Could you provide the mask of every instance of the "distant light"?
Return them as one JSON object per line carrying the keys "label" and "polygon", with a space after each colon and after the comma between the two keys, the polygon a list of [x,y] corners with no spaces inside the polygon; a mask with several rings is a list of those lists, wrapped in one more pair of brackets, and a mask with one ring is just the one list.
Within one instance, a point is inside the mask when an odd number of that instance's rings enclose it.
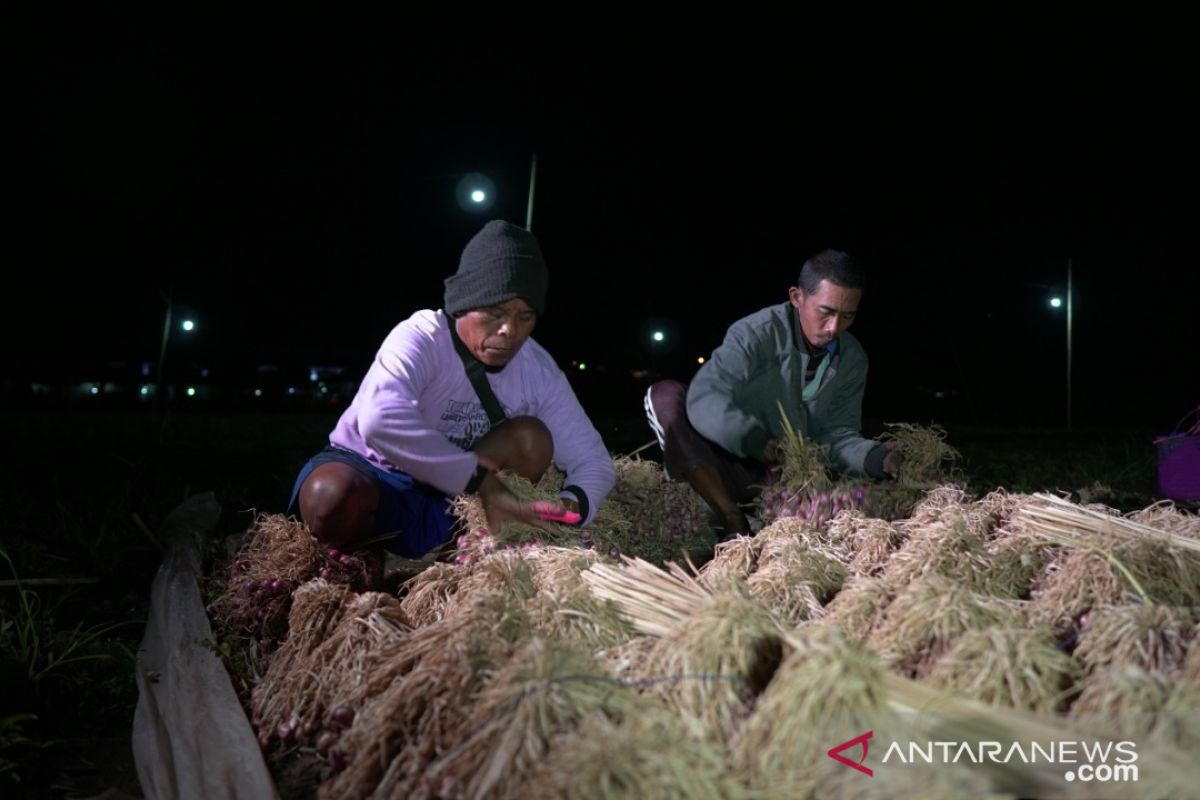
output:
{"label": "distant light", "polygon": [[697,358],[697,363],[701,365],[703,365],[706,361],[705,357],[701,356]]}
{"label": "distant light", "polygon": [[317,372],[315,369],[311,369],[309,374],[309,378],[310,382],[316,382],[320,379]]}
{"label": "distant light", "polygon": [[652,339],[656,342],[662,342],[665,337],[664,333],[661,331],[654,331],[652,335]]}
{"label": "distant light", "polygon": [[1049,302],[1052,308],[1059,308],[1062,306],[1063,302],[1061,298],[1056,296],[1051,298]]}
{"label": "distant light", "polygon": [[149,396],[150,392],[150,387],[147,385],[143,385],[139,390],[140,395],[144,397]]}
{"label": "distant light", "polygon": [[195,322],[190,319],[186,319],[181,322],[181,327],[183,331],[190,332],[194,330],[195,326]]}
{"label": "distant light", "polygon": [[254,392],[254,396],[257,397],[261,397],[263,393],[261,389],[255,389]]}
{"label": "distant light", "polygon": [[287,392],[290,396],[296,394],[296,388],[294,387],[288,387]]}
{"label": "distant light", "polygon": [[90,390],[90,394],[95,395],[99,394],[99,390],[100,391],[98,386],[91,386],[89,392]]}
{"label": "distant light", "polygon": [[461,177],[457,183],[455,190],[456,201],[463,210],[473,213],[481,213],[491,208],[494,202],[495,194],[495,184],[488,176],[481,173],[470,173]]}
{"label": "distant light", "polygon": [[193,387],[187,387],[186,393],[188,397],[194,397],[196,394],[196,389]]}
{"label": "distant light", "polygon": [[209,368],[202,368],[200,371],[200,377],[207,379],[209,376]]}
{"label": "distant light", "polygon": [[578,368],[579,370],[583,371],[587,369],[587,367],[586,363],[580,362]]}

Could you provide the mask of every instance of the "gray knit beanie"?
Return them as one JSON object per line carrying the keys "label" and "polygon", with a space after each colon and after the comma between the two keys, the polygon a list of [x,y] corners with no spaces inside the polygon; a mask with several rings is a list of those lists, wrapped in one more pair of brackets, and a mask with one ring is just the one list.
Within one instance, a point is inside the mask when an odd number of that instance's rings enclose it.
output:
{"label": "gray knit beanie", "polygon": [[489,222],[467,244],[462,253],[457,273],[445,280],[444,309],[451,317],[472,309],[496,305],[518,297],[524,299],[539,316],[544,312],[548,279],[547,270],[541,250],[532,233],[510,223],[496,220]]}

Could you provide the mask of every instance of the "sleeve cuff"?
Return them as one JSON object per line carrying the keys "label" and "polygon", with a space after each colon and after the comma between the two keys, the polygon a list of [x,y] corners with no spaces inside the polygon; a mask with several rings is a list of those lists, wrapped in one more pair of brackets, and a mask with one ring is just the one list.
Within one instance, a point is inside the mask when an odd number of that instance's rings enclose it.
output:
{"label": "sleeve cuff", "polygon": [[875,445],[867,455],[864,461],[864,471],[869,477],[879,480],[891,477],[884,471],[883,466],[884,461],[887,454],[887,449],[883,442]]}
{"label": "sleeve cuff", "polygon": [[560,497],[566,495],[570,495],[577,501],[581,518],[579,525],[583,525],[589,518],[589,504],[587,496],[583,489],[575,485],[564,486],[560,493]]}
{"label": "sleeve cuff", "polygon": [[463,493],[470,494],[476,492],[488,474],[487,468],[480,462],[463,490]]}
{"label": "sleeve cuff", "polygon": [[743,441],[743,447],[746,455],[759,461],[765,462],[763,450],[769,438],[768,433],[765,429],[760,428],[756,428],[746,435]]}

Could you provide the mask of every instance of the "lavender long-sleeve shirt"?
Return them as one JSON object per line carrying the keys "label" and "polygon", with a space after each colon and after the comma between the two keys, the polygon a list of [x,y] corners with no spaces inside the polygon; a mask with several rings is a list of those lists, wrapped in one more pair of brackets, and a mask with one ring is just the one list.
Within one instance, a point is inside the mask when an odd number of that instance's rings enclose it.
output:
{"label": "lavender long-sleeve shirt", "polygon": [[[441,311],[421,310],[394,328],[384,341],[353,400],[330,435],[331,444],[356,452],[386,469],[405,472],[449,495],[457,494],[465,488],[479,461],[470,449],[490,428],[489,420],[455,350],[449,327],[454,322]],[[530,338],[505,367],[486,376],[507,417],[532,416],[542,421],[550,431],[554,446],[553,460],[567,475],[566,485],[582,489],[581,507],[588,509],[584,524],[589,523],[616,481],[611,459],[600,436],[581,407],[566,378],[549,354]]]}

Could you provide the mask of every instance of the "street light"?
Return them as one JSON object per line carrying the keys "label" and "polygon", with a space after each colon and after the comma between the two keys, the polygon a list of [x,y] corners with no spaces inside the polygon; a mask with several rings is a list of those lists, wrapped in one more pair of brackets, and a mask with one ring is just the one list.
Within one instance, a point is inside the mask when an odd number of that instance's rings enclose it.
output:
{"label": "street light", "polygon": [[[172,298],[173,292],[173,286],[162,296],[165,304],[164,320],[157,371],[152,407],[155,412],[157,412],[163,391],[163,384],[165,361],[172,326],[173,302]],[[189,317],[183,319],[180,323],[180,328],[183,332],[190,333],[196,329],[196,321]]]}
{"label": "street light", "polygon": [[1067,346],[1066,380],[1067,384],[1067,425],[1069,431],[1072,427],[1072,380],[1073,300],[1072,273],[1072,260],[1068,258],[1067,265],[1066,330]]}
{"label": "street light", "polygon": [[481,213],[489,210],[492,206],[495,193],[495,185],[489,177],[481,173],[470,173],[462,177],[459,181],[456,188],[456,196],[460,207],[467,211]]}
{"label": "street light", "polygon": [[1066,415],[1068,431],[1072,428],[1072,375],[1073,345],[1073,297],[1072,274],[1072,259],[1067,260],[1067,283],[1065,300],[1055,295],[1049,299],[1050,306],[1055,309],[1062,308],[1065,304],[1066,312]]}
{"label": "street light", "polygon": [[[495,184],[485,173],[467,173],[458,180],[455,191],[457,202],[463,210],[473,213],[482,213],[491,209],[497,195]],[[537,175],[537,156],[534,152],[531,156],[526,203],[525,228],[532,231],[532,223]],[[510,190],[506,195],[512,195]]]}

